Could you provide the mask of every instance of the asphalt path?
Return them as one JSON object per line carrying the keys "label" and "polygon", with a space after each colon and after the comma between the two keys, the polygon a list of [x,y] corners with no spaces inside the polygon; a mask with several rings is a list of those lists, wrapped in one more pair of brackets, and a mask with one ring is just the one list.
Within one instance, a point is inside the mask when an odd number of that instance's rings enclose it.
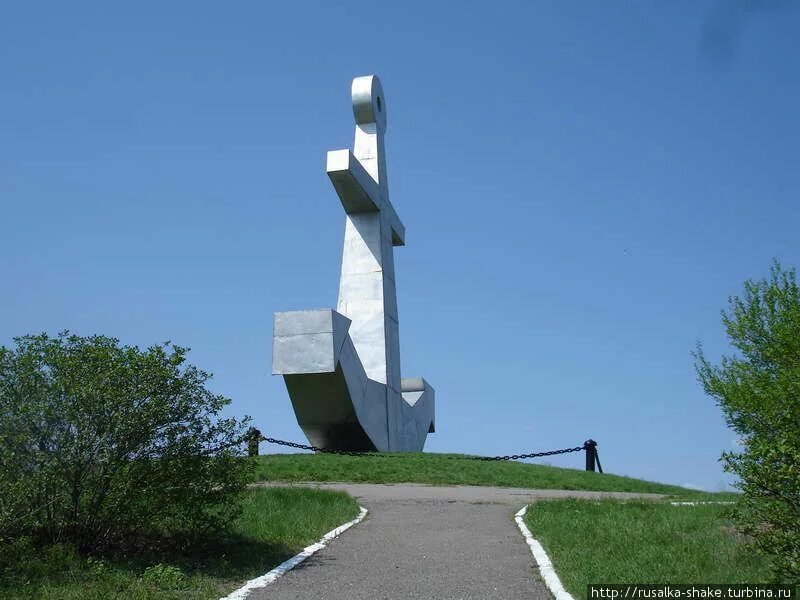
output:
{"label": "asphalt path", "polygon": [[[547,599],[552,597],[538,575],[531,553],[513,519],[514,513],[525,505],[539,500],[571,497],[588,498],[661,497],[654,494],[639,494],[461,486],[447,486],[326,483],[322,484],[294,484],[323,489],[342,490],[354,496],[370,511],[366,518],[299,566],[265,588],[254,591],[248,598],[254,600],[323,600],[381,600],[414,598],[443,600],[530,599]],[[293,484],[261,484],[268,486],[284,486]]]}

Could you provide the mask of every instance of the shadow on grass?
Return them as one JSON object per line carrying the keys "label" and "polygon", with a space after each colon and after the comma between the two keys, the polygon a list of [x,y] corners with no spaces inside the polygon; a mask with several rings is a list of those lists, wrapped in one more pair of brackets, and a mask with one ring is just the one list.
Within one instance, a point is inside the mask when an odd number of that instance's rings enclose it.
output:
{"label": "shadow on grass", "polygon": [[[129,600],[213,600],[242,585],[244,581],[264,574],[334,527],[358,514],[358,504],[344,493],[314,490],[274,488],[248,491],[244,496],[241,515],[225,531],[190,537],[164,534],[128,535],[106,541],[106,550],[92,544],[83,545],[36,543],[36,536],[11,540],[0,540],[0,600],[107,600],[113,598]],[[63,532],[65,537],[77,541],[88,538],[76,532]]]}
{"label": "shadow on grass", "polygon": [[[123,550],[117,549],[105,552],[80,553],[72,545],[62,544],[38,547],[26,540],[0,561],[0,598],[38,598],[38,589],[80,582],[95,588],[104,589],[108,586],[118,589],[137,584],[147,579],[145,572],[148,567],[163,565],[180,570],[181,576],[193,580],[202,579],[206,585],[235,584],[261,575],[295,554],[295,550],[282,543],[275,543],[233,534],[189,540],[155,538],[143,539]],[[160,587],[161,581],[144,581]],[[190,587],[197,587],[187,582]]]}
{"label": "shadow on grass", "polygon": [[233,580],[248,579],[264,573],[294,555],[295,551],[285,544],[253,539],[248,537],[229,534],[223,537],[199,539],[172,548],[155,551],[141,551],[134,555],[124,556],[108,556],[109,562],[123,568],[127,568],[140,573],[148,566],[160,563],[174,565],[188,575],[198,574],[217,579]]}

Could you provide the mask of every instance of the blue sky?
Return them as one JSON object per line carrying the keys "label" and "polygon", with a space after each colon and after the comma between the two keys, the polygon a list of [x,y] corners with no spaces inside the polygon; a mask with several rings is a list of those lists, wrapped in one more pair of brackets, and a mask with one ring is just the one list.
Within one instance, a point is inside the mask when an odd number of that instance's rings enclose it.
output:
{"label": "blue sky", "polygon": [[[606,471],[716,490],[730,483],[716,459],[736,438],[696,381],[690,351],[701,340],[712,358],[728,350],[718,313],[746,279],[765,276],[774,257],[787,266],[799,265],[800,6],[792,2],[724,2],[269,3],[141,2],[128,5],[6,2],[0,9],[0,282],[0,344],[29,331],[103,333],[142,347],[166,339],[192,348],[191,362],[214,373],[213,389],[232,398],[230,414],[249,414],[267,435],[303,441],[281,378],[270,376],[273,311],[335,306],[344,213],[323,169],[326,150],[350,147],[353,133],[348,84],[357,75],[377,73],[383,81],[388,109],[387,155],[392,202],[407,228],[407,246],[396,251],[403,376],[425,376],[437,390],[437,433],[429,437],[426,450],[502,454],[568,447],[595,438]],[[570,455],[547,463],[580,468],[582,456]]]}

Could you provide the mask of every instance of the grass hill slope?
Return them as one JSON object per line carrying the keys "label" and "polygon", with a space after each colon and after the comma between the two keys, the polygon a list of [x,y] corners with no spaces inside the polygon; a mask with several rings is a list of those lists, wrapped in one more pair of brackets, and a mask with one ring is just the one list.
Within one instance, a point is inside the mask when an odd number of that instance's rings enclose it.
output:
{"label": "grass hill slope", "polygon": [[[400,453],[375,456],[353,456],[326,454],[274,454],[257,457],[255,481],[390,483],[422,483],[438,485],[476,485],[525,488],[656,493],[696,499],[710,494],[673,485],[651,482],[628,477],[511,461],[488,461],[468,460],[467,455],[424,453]],[[717,498],[733,494],[713,494]]]}

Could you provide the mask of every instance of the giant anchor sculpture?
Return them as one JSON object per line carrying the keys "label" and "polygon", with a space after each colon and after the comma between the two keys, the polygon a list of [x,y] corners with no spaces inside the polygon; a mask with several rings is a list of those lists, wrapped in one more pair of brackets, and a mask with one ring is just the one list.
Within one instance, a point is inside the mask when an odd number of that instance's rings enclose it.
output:
{"label": "giant anchor sculpture", "polygon": [[401,379],[400,368],[398,316],[395,283],[393,247],[404,245],[405,229],[389,200],[383,138],[386,128],[386,103],[380,82],[375,75],[355,78],[352,83],[352,101],[355,120],[354,149],[330,151],[327,155],[327,173],[347,213],[337,309],[275,312],[273,342],[273,374],[282,374],[299,424],[314,447],[340,450],[421,451],[428,433],[434,432],[434,390],[423,378]]}

